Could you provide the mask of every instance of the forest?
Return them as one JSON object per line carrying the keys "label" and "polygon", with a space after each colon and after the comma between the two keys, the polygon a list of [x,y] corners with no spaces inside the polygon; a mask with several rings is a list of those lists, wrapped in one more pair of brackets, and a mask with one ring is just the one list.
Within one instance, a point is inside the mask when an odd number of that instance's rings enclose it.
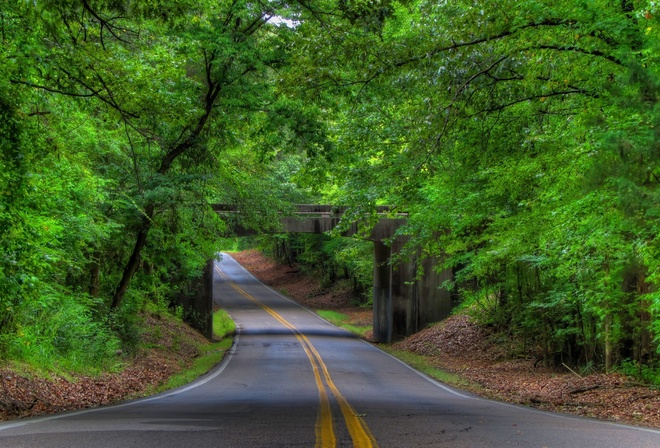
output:
{"label": "forest", "polygon": [[[294,0],[0,0],[0,359],[62,369],[111,368],[116,350],[131,351],[139,338],[140,313],[150,307],[168,308],[200,273],[236,224],[257,231],[277,231],[278,218],[298,202],[348,206],[343,222],[373,223],[379,204],[409,214],[408,224],[399,231],[410,241],[400,256],[438,257],[455,275],[450,287],[465,305],[481,309],[484,322],[540,352],[545,360],[606,370],[628,368],[660,381],[660,64],[660,3],[646,0]],[[353,279],[356,291],[367,301],[373,259],[368,247],[356,239],[279,236],[267,239],[282,257],[294,257],[332,282],[343,276]],[[233,204],[242,213],[220,217],[211,204]]]}

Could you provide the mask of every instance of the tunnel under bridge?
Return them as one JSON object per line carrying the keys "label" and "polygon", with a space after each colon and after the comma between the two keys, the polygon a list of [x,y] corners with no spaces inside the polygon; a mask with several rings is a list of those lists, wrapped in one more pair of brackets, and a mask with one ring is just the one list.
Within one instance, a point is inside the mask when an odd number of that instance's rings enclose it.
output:
{"label": "tunnel under bridge", "polygon": [[[452,270],[446,269],[436,272],[436,259],[428,257],[424,258],[418,256],[404,261],[391,262],[393,256],[401,251],[407,239],[396,235],[396,230],[407,222],[406,214],[397,214],[390,216],[390,207],[379,207],[377,211],[379,218],[376,224],[367,232],[360,232],[358,224],[354,222],[342,233],[343,237],[357,236],[373,242],[374,247],[373,302],[373,334],[376,341],[387,342],[415,333],[431,323],[441,320],[450,314],[454,305],[453,294],[441,285],[453,277]],[[281,231],[288,233],[301,233],[324,234],[334,229],[339,225],[345,208],[322,205],[297,205],[292,216],[281,217]],[[219,214],[236,212],[234,207],[217,203],[213,207]],[[250,232],[242,229],[235,229],[236,236],[255,235],[254,231]]]}

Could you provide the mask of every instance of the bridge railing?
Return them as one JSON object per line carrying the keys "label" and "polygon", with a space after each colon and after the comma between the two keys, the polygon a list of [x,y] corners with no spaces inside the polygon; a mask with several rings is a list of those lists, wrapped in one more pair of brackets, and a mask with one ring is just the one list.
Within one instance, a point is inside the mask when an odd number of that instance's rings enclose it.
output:
{"label": "bridge railing", "polygon": [[[312,217],[316,216],[323,217],[337,217],[343,215],[349,208],[345,206],[323,205],[311,204],[298,204],[294,206],[293,215],[299,215]],[[389,215],[393,213],[397,217],[407,217],[409,213],[401,212],[395,212],[395,208],[391,206],[376,206],[376,213],[379,215]],[[227,204],[211,204],[214,211],[222,213],[238,213],[239,211],[235,205]]]}

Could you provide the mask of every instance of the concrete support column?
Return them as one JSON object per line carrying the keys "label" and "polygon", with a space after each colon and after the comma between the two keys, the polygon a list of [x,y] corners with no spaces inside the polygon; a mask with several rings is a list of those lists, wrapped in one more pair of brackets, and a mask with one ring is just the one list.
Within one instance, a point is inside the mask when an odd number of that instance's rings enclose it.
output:
{"label": "concrete support column", "polygon": [[376,240],[374,243],[374,265],[373,288],[373,337],[378,341],[388,343],[392,341],[393,334],[392,291],[392,268],[389,262],[391,252],[390,247],[386,246],[382,241]]}
{"label": "concrete support column", "polygon": [[[414,333],[418,330],[417,325],[419,310],[419,295],[417,289],[417,283],[415,279],[417,271],[416,264],[416,256],[412,260],[399,262],[392,266],[391,294],[392,310],[392,335],[394,339],[398,339]],[[392,243],[391,250],[391,255],[396,254],[402,249],[405,241],[397,239]]]}
{"label": "concrete support column", "polygon": [[400,263],[394,265],[390,263],[390,257],[401,249],[403,242],[396,241],[390,246],[385,245],[382,241],[374,241],[374,272],[373,295],[373,332],[375,340],[388,343],[394,339],[414,333],[417,329],[417,324],[419,317],[417,286],[415,281],[416,267],[416,260]]}
{"label": "concrete support column", "polygon": [[421,311],[419,315],[418,329],[424,328],[428,324],[439,321],[449,316],[455,304],[451,292],[442,286],[444,282],[453,280],[453,274],[451,269],[444,269],[440,271],[436,271],[439,260],[435,258],[426,258],[420,264],[424,273],[423,277],[417,281],[418,286],[417,291],[419,298],[419,308]]}
{"label": "concrete support column", "polygon": [[200,311],[202,318],[203,324],[202,334],[208,339],[212,341],[214,336],[213,329],[213,297],[214,275],[215,260],[211,259],[206,264],[203,277],[204,287],[204,292],[203,303],[199,305]]}

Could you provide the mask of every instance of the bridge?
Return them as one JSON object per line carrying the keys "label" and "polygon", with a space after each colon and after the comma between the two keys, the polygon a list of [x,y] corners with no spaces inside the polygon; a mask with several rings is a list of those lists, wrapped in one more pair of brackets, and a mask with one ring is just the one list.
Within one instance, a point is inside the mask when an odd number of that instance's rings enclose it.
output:
{"label": "bridge", "polygon": [[[400,252],[407,239],[396,235],[396,230],[406,222],[408,216],[404,213],[392,214],[391,207],[378,207],[377,212],[379,219],[372,227],[361,229],[357,223],[353,222],[342,232],[343,237],[357,236],[373,242],[374,246],[373,303],[373,333],[376,340],[383,342],[390,342],[398,338],[412,334],[424,328],[427,324],[441,320],[449,315],[454,305],[453,295],[440,285],[454,277],[451,270],[447,269],[436,272],[436,260],[432,258],[415,257],[408,261],[390,263],[393,256]],[[297,205],[292,216],[282,216],[281,221],[282,232],[324,234],[334,229],[339,225],[346,208],[326,205]],[[235,213],[236,209],[229,205],[217,204],[212,207],[220,214]],[[256,234],[242,229],[234,229],[237,236],[252,235]],[[421,268],[423,275],[417,276]]]}

